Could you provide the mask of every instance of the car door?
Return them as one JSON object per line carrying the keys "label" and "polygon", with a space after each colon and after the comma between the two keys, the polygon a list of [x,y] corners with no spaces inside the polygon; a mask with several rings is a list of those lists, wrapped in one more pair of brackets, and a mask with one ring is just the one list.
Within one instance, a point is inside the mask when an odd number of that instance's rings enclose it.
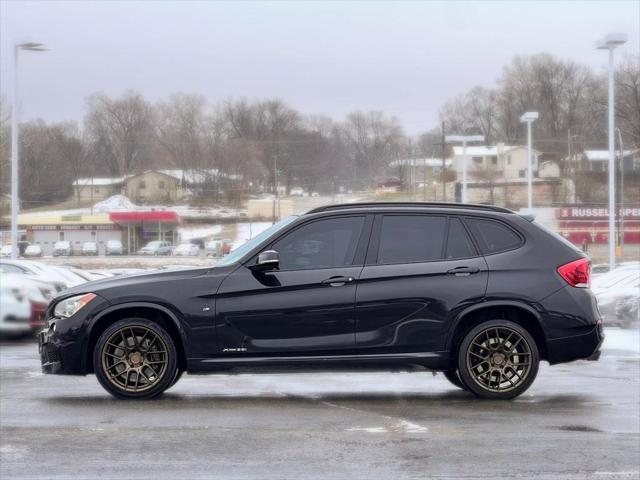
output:
{"label": "car door", "polygon": [[356,284],[363,267],[365,251],[373,218],[366,215],[352,215],[315,219],[294,227],[263,250],[276,250],[279,255],[279,269],[260,271],[250,268],[255,259],[241,266],[225,279],[216,296],[216,326],[220,352],[224,354],[268,355],[297,353],[307,355],[329,352],[336,354],[353,351],[355,344],[355,327],[354,308]]}
{"label": "car door", "polygon": [[448,331],[448,322],[457,311],[483,298],[486,288],[488,275],[486,262],[478,253],[464,225],[458,217],[432,214],[384,214],[376,217],[366,264],[360,276],[356,298],[356,345],[359,353],[381,353],[430,352],[443,349]]}

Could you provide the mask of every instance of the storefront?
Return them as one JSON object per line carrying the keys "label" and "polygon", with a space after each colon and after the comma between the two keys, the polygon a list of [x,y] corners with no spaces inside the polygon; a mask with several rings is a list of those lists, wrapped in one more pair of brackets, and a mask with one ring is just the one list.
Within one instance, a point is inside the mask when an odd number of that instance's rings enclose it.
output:
{"label": "storefront", "polygon": [[121,227],[123,231],[122,240],[125,252],[132,254],[136,252],[147,243],[154,240],[159,240],[168,241],[175,245],[177,238],[177,227],[181,225],[182,221],[176,212],[162,210],[136,211],[121,211],[109,213],[109,220]]}
{"label": "storefront", "polygon": [[73,254],[80,254],[84,242],[92,241],[97,243],[99,254],[104,254],[106,242],[110,240],[121,240],[122,234],[121,227],[110,221],[109,216],[104,214],[92,215],[44,215],[40,216],[30,214],[17,216],[20,227],[26,231],[26,240],[32,244],[40,245],[44,255],[52,255],[55,243],[59,241],[70,241]]}

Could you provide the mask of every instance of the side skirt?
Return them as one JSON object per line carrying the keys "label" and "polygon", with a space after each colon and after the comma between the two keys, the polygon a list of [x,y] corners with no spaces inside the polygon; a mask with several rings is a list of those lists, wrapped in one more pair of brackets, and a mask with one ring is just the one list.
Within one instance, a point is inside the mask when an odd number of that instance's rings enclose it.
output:
{"label": "side skirt", "polygon": [[193,358],[187,360],[187,372],[192,373],[230,372],[257,372],[264,373],[286,371],[315,371],[322,370],[326,371],[345,370],[357,371],[362,370],[404,370],[408,371],[425,370],[443,370],[448,368],[450,357],[448,350],[443,352],[415,353],[333,355],[326,356],[272,356]]}

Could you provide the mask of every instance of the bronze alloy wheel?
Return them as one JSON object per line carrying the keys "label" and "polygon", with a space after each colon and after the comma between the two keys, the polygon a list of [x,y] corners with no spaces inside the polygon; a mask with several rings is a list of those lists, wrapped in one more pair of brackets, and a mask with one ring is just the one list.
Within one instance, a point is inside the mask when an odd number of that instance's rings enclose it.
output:
{"label": "bronze alloy wheel", "polygon": [[102,347],[101,356],[102,369],[107,380],[118,390],[133,393],[144,392],[150,389],[160,382],[167,372],[168,366],[168,348],[162,337],[149,328],[139,325],[121,327],[110,335]]}
{"label": "bronze alloy wheel", "polygon": [[483,330],[472,339],[466,351],[466,362],[467,370],[475,384],[487,391],[498,393],[509,392],[517,388],[525,383],[532,370],[532,349],[526,338],[514,329],[504,326],[495,326]]}

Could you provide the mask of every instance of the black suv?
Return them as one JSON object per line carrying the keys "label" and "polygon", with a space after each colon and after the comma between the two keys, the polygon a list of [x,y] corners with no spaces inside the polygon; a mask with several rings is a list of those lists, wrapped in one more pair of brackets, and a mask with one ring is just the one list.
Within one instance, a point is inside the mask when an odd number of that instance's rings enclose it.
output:
{"label": "black suv", "polygon": [[98,281],[71,288],[55,299],[48,311],[48,327],[39,334],[43,372],[82,375],[94,372],[105,389],[120,398],[146,398],[156,396],[176,383],[182,373],[222,372],[241,369],[318,368],[426,369],[442,371],[454,385],[485,398],[510,399],[522,393],[534,382],[541,359],[552,364],[580,359],[597,359],[603,338],[601,318],[589,287],[590,261],[571,244],[523,216],[506,209],[479,205],[424,203],[363,203],[320,207],[300,216],[286,217],[211,267],[192,270],[165,271]]}

